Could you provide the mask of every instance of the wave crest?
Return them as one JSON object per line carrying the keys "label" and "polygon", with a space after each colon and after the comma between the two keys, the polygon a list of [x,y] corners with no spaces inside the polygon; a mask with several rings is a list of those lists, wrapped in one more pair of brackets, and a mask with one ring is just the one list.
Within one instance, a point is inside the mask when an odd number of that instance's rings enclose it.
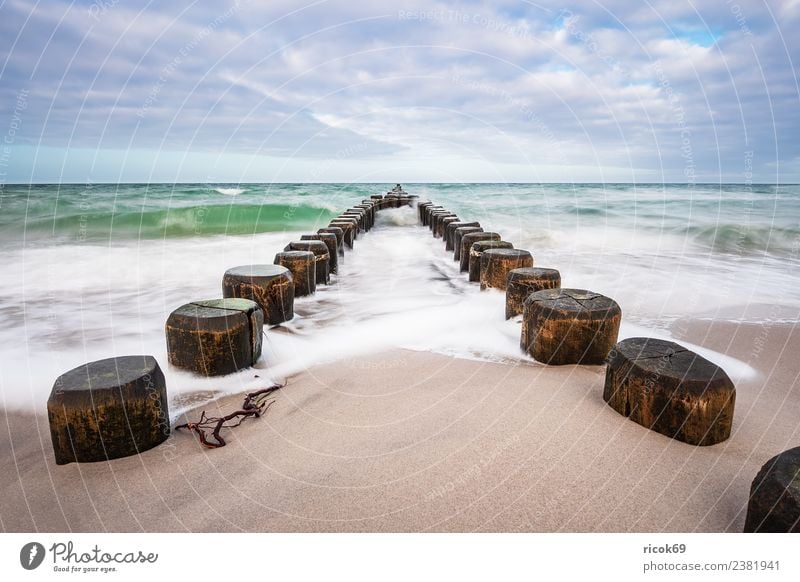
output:
{"label": "wave crest", "polygon": [[741,254],[748,255],[755,253],[764,253],[783,254],[796,253],[800,244],[800,229],[772,227],[754,227],[737,224],[720,224],[720,225],[701,227],[691,227],[687,229],[689,235],[693,237],[698,244],[707,247],[716,252]]}
{"label": "wave crest", "polygon": [[25,231],[30,234],[51,235],[55,238],[73,240],[142,239],[181,237],[223,234],[238,235],[312,228],[319,224],[326,223],[334,214],[330,209],[307,205],[269,204],[260,205],[247,204],[224,204],[191,206],[135,211],[116,211],[112,208],[106,211],[95,211],[28,220],[25,224]]}
{"label": "wave crest", "polygon": [[224,195],[231,196],[237,196],[246,191],[241,188],[219,188],[215,188],[214,190],[219,193]]}

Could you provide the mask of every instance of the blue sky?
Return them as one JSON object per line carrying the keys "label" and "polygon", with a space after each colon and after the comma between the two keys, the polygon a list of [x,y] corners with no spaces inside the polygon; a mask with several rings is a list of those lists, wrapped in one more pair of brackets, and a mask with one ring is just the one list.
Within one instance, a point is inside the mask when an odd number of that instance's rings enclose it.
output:
{"label": "blue sky", "polygon": [[513,2],[322,1],[146,2],[135,0],[81,2],[0,0],[0,182],[166,181],[229,182],[274,181],[479,181],[800,182],[800,93],[798,83],[800,0],[780,0]]}

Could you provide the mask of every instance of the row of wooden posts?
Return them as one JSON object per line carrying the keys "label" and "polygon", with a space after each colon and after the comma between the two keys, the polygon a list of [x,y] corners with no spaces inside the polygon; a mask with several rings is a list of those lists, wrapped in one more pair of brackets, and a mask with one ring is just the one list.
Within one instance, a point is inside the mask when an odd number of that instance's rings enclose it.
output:
{"label": "row of wooden posts", "polygon": [[[384,195],[376,195],[348,209],[330,221],[328,225],[287,244],[282,252],[277,253],[272,264],[244,265],[228,269],[223,276],[222,285],[223,299],[213,300],[212,312],[207,302],[195,302],[184,305],[169,316],[166,327],[169,364],[205,375],[227,374],[252,365],[259,358],[262,324],[278,325],[294,318],[294,298],[315,294],[317,285],[329,285],[331,275],[338,273],[340,257],[344,257],[345,249],[353,249],[360,233],[368,231],[374,226],[377,212],[383,209],[411,205],[415,198],[398,189]],[[232,330],[230,310],[240,310],[246,317],[240,317],[240,326]],[[213,323],[214,318],[220,321],[218,325]]]}
{"label": "row of wooden posts", "polygon": [[[420,223],[429,227],[434,237],[443,239],[445,246],[470,282],[479,283],[481,290],[497,289],[505,292],[505,319],[521,316],[520,348],[537,361],[549,365],[577,364],[606,365],[603,399],[618,413],[649,429],[692,445],[712,445],[726,440],[731,434],[736,394],[734,384],[720,367],[676,342],[638,336],[617,342],[622,312],[615,300],[591,291],[561,287],[561,273],[557,269],[534,267],[534,258],[528,250],[518,249],[495,232],[485,231],[479,222],[466,220],[429,200],[417,204]],[[800,447],[782,453],[765,464],[752,484],[745,531],[800,531],[800,451]]]}
{"label": "row of wooden posts", "polygon": [[[225,375],[252,366],[261,356],[264,325],[274,326],[293,319],[295,298],[314,294],[318,285],[327,285],[338,271],[345,249],[353,249],[360,234],[372,229],[379,210],[412,205],[416,198],[398,186],[385,195],[375,195],[348,209],[331,220],[328,225],[287,244],[283,251],[276,253],[272,264],[241,265],[227,270],[222,277],[222,297],[192,301],[177,308],[168,316],[165,327],[168,361],[173,366],[203,376]],[[47,404],[52,443],[57,464],[99,461],[134,455],[162,443],[170,434],[169,408],[164,375],[155,358],[149,355],[131,355],[93,361],[62,374],[55,382]]]}
{"label": "row of wooden posts", "polygon": [[[228,374],[253,365],[261,355],[264,325],[277,325],[294,318],[294,297],[313,295],[317,285],[328,285],[346,249],[353,249],[359,234],[373,228],[378,210],[416,205],[420,221],[442,240],[470,281],[480,284],[480,288],[506,291],[505,319],[522,316],[520,347],[537,361],[549,364],[607,364],[603,398],[614,410],[650,429],[693,445],[713,445],[730,436],[736,389],[722,369],[678,344],[652,338],[632,338],[617,342],[622,311],[615,301],[596,292],[561,287],[561,275],[557,269],[534,267],[533,255],[502,239],[498,233],[485,231],[477,221],[466,221],[431,201],[419,202],[397,185],[391,192],[366,199],[331,220],[328,226],[288,243],[271,264],[246,265],[229,268],[222,277],[222,298],[199,300],[182,305],[169,315],[165,328],[169,364],[205,376]],[[162,443],[171,433],[164,375],[153,356],[140,355],[110,358],[84,364],[58,377],[48,400],[48,414],[56,464],[107,460],[136,454]],[[753,483],[745,531],[798,531],[800,488],[790,477],[792,468],[800,470],[800,447],[769,460]]]}

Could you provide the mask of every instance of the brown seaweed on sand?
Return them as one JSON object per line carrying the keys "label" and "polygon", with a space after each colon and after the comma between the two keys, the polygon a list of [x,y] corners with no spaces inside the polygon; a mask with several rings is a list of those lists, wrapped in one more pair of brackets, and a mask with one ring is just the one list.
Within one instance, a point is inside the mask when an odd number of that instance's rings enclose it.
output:
{"label": "brown seaweed on sand", "polygon": [[[276,400],[268,398],[272,393],[284,387],[283,385],[275,385],[246,394],[241,409],[221,417],[207,417],[206,410],[202,412],[200,418],[197,422],[189,422],[176,426],[176,430],[185,428],[196,433],[201,444],[207,448],[217,448],[224,447],[227,443],[220,433],[223,428],[234,428],[239,425],[248,417],[260,418]],[[207,431],[211,431],[211,440],[209,440]]]}

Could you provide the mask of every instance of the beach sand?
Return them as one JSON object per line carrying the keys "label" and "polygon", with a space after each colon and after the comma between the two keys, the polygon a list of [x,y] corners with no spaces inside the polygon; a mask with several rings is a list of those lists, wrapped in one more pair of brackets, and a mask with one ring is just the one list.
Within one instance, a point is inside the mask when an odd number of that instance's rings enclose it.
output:
{"label": "beach sand", "polygon": [[[645,532],[742,531],[750,484],[762,464],[778,452],[800,444],[800,333],[791,325],[766,326],[696,320],[676,321],[672,331],[678,338],[739,358],[758,370],[758,378],[738,382],[733,434],[729,441],[710,447],[693,447],[647,430],[617,414],[601,400],[605,367],[486,363],[421,352],[399,350],[318,366],[292,377],[263,418],[249,421],[226,433],[227,448],[203,450],[189,432],[174,433],[166,443],[141,455],[105,463],[54,465],[46,414],[2,413],[0,484],[0,525],[4,531],[280,531],[453,531],[546,532],[641,531]],[[241,396],[229,396],[205,407],[210,412],[231,411],[241,403]]]}

